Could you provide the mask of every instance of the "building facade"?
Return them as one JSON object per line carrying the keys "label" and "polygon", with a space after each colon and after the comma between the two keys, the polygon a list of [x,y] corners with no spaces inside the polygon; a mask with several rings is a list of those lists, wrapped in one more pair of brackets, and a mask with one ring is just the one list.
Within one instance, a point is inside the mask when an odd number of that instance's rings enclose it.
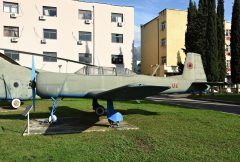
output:
{"label": "building facade", "polygon": [[[141,50],[142,54],[141,71],[143,74],[150,75],[155,74],[153,75],[162,76],[173,75],[176,73],[178,73],[177,62],[181,60],[182,63],[184,63],[185,55],[182,49],[185,49],[185,34],[187,27],[187,11],[166,9],[159,13],[159,16],[155,18],[141,27],[141,33],[142,43]],[[224,22],[225,30],[225,45],[226,67],[226,81],[231,81],[231,67],[230,63],[231,57],[230,38],[231,32],[231,23],[226,21]]]}
{"label": "building facade", "polygon": [[173,75],[178,72],[177,63],[178,61],[184,62],[185,58],[185,54],[182,49],[185,48],[185,33],[187,26],[187,11],[170,9],[166,9],[161,11],[158,16],[149,22],[141,26],[141,55],[142,59],[141,66],[141,72],[146,75],[151,75],[162,76]]}
{"label": "building facade", "polygon": [[226,81],[229,82],[230,82],[231,78],[231,49],[230,45],[231,31],[231,23],[226,21],[225,21],[224,25],[225,27],[225,49],[226,65]]}
{"label": "building facade", "polygon": [[1,51],[24,66],[31,67],[31,56],[11,51],[12,50],[27,51],[42,54],[44,57],[36,57],[36,68],[49,71],[60,72],[75,72],[84,65],[81,65],[55,59],[47,56],[55,56],[100,66],[132,68],[132,59],[134,39],[134,8],[129,6],[119,6],[108,4],[104,4],[87,2],[83,2],[75,0],[66,0],[62,1],[54,0],[33,0],[29,1],[23,0],[0,0],[1,13],[0,11],[0,31],[2,31],[0,38],[0,48],[11,49]]}

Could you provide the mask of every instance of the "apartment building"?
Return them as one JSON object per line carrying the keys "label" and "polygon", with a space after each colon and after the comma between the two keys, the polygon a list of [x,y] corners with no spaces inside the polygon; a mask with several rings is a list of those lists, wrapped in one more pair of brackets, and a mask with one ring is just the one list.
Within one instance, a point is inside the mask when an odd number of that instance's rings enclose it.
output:
{"label": "apartment building", "polygon": [[231,60],[231,49],[230,45],[231,31],[231,23],[226,21],[225,22],[224,24],[225,28],[225,49],[226,65],[226,81],[230,81],[231,79],[231,62],[230,64]]}
{"label": "apartment building", "polygon": [[[185,59],[185,55],[182,49],[185,49],[185,34],[187,26],[187,11],[170,9],[166,9],[161,11],[157,17],[153,19],[149,22],[141,26],[141,32],[142,44],[141,49],[142,55],[141,70],[143,74],[149,75],[164,76],[173,75],[178,72],[177,63],[181,58],[183,64]],[[225,30],[225,45],[226,67],[226,81],[230,81],[231,77],[231,68],[230,64],[231,56],[230,42],[231,28],[231,23],[226,21],[224,22]]]}
{"label": "apartment building", "polygon": [[31,56],[11,51],[12,50],[26,51],[38,53],[43,55],[43,57],[36,57],[36,68],[49,71],[60,72],[75,72],[84,65],[67,62],[55,59],[47,56],[55,56],[100,66],[132,68],[132,60],[134,37],[134,8],[130,6],[120,6],[109,4],[94,3],[75,0],[66,0],[62,1],[54,0],[33,0],[29,1],[23,0],[0,0],[0,6],[1,10],[0,15],[0,31],[2,31],[2,35],[0,38],[0,48],[10,49],[2,52],[24,66],[31,67]]}
{"label": "apartment building", "polygon": [[141,57],[142,55],[141,69],[142,73],[148,75],[164,76],[176,74],[178,72],[177,63],[180,59],[183,63],[185,59],[185,55],[182,48],[185,48],[185,33],[187,26],[187,11],[184,10],[166,9],[161,11],[157,17],[153,19],[149,22],[141,26]]}

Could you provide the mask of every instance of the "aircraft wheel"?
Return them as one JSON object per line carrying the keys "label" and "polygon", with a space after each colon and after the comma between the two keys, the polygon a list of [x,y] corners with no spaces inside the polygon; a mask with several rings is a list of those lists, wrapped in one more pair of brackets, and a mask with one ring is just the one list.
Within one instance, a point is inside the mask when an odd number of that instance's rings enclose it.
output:
{"label": "aircraft wheel", "polygon": [[49,123],[53,123],[57,122],[57,116],[55,115],[51,115],[53,116],[49,116]]}
{"label": "aircraft wheel", "polygon": [[12,107],[16,109],[20,107],[21,106],[21,102],[20,99],[16,98],[12,100],[11,105]]}
{"label": "aircraft wheel", "polygon": [[105,114],[105,110],[103,106],[99,106],[99,107],[95,109],[95,112],[97,116],[103,116]]}

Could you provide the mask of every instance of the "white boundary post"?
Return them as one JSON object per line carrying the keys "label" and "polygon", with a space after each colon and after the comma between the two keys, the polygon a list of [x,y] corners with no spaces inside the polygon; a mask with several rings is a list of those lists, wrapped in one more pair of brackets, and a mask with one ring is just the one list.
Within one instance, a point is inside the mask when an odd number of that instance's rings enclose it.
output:
{"label": "white boundary post", "polygon": [[26,117],[27,115],[27,135],[31,134],[30,133],[30,111],[33,107],[33,105],[28,105],[25,110],[22,114],[22,115]]}
{"label": "white boundary post", "polygon": [[29,130],[30,123],[29,125],[30,121],[29,122],[30,118],[30,113],[28,111],[27,120],[28,120],[27,123],[27,132],[29,136],[30,132],[30,128]]}

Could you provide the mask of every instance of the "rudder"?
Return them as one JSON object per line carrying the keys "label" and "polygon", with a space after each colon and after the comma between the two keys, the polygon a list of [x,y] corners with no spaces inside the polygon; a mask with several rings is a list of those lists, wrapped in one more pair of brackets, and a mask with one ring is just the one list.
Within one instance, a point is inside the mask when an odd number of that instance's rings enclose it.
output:
{"label": "rudder", "polygon": [[204,70],[202,61],[201,56],[200,54],[194,53],[188,53],[185,61],[183,73],[182,77],[185,79],[189,80],[200,81],[200,82],[208,80],[206,78],[205,70],[204,72]]}

